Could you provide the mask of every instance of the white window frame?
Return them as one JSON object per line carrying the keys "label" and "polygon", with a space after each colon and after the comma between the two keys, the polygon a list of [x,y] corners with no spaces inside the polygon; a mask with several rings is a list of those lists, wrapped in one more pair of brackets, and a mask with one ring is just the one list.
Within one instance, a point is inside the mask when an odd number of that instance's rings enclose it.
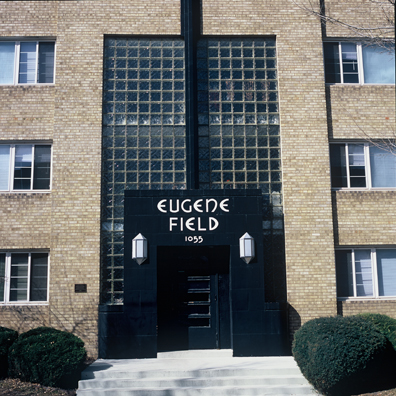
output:
{"label": "white window frame", "polygon": [[[332,190],[353,190],[351,191],[372,190],[396,191],[396,187],[372,187],[371,167],[370,158],[370,146],[374,146],[372,144],[365,142],[340,142],[334,141],[329,144],[343,144],[345,147],[345,160],[347,176],[347,187],[335,187],[331,186]],[[365,175],[366,187],[351,187],[350,184],[349,154],[349,145],[364,145],[364,157]],[[331,170],[331,162],[330,164],[330,172]]]}
{"label": "white window frame", "polygon": [[[49,277],[50,273],[50,253],[47,251],[14,251],[10,252],[0,251],[0,254],[5,254],[5,265],[4,288],[4,296],[3,301],[0,301],[0,306],[3,305],[48,305],[49,299],[49,287],[50,281]],[[28,254],[28,264],[27,287],[27,300],[10,301],[10,295],[11,273],[11,255],[16,253]],[[47,254],[47,295],[45,301],[29,301],[30,296],[31,274],[31,253],[38,253]]]}
{"label": "white window frame", "polygon": [[[10,146],[10,155],[9,170],[8,183],[9,187],[8,190],[0,190],[0,194],[13,192],[14,193],[49,193],[52,189],[53,155],[53,146],[51,142],[39,142],[29,143],[21,142],[5,143],[1,142],[0,146]],[[32,146],[32,165],[30,181],[30,189],[14,189],[14,183],[15,161],[15,146]],[[33,189],[34,173],[34,164],[35,146],[39,146],[44,145],[51,146],[50,171],[50,182],[49,189]]]}
{"label": "white window frame", "polygon": [[[362,42],[359,42],[347,40],[340,41],[336,40],[327,40],[323,43],[338,43],[339,56],[340,72],[340,83],[330,83],[326,82],[326,85],[341,85],[339,84],[348,85],[389,85],[393,86],[396,84],[388,83],[383,84],[377,83],[364,83],[364,67],[362,46],[366,43]],[[358,72],[358,76],[359,82],[357,83],[344,83],[343,67],[342,56],[342,43],[346,43],[355,44],[357,53]],[[323,61],[325,65],[324,50],[323,52]]]}
{"label": "white window frame", "polygon": [[[353,300],[373,300],[371,299],[380,300],[396,300],[396,296],[380,296],[379,293],[378,270],[377,263],[377,250],[395,250],[396,248],[368,248],[360,247],[358,248],[337,248],[336,251],[351,251],[352,269],[353,287],[353,291],[354,295],[347,297],[337,297],[338,301]],[[370,250],[371,254],[371,268],[373,287],[373,296],[357,296],[356,278],[355,261],[355,252],[363,250]]]}
{"label": "white window frame", "polygon": [[[14,63],[13,84],[0,84],[0,86],[19,85],[25,86],[28,85],[49,85],[47,86],[55,85],[56,61],[56,40],[31,40],[27,39],[17,40],[8,40],[0,40],[0,42],[15,42],[14,51]],[[20,58],[20,43],[31,42],[36,43],[36,53],[35,76],[35,83],[22,83],[18,82],[19,78]],[[37,82],[37,73],[39,58],[39,43],[44,43],[42,42],[47,42],[54,43],[54,56],[53,79],[53,83],[41,83]]]}

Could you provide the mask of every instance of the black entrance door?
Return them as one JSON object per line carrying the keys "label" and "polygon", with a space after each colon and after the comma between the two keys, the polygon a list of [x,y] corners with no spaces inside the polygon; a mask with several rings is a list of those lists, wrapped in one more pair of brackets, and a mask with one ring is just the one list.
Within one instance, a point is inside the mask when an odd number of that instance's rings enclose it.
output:
{"label": "black entrance door", "polygon": [[230,348],[230,314],[229,291],[229,246],[216,246],[214,247],[159,247],[157,253],[158,261],[157,265],[158,315],[158,350],[168,350]]}

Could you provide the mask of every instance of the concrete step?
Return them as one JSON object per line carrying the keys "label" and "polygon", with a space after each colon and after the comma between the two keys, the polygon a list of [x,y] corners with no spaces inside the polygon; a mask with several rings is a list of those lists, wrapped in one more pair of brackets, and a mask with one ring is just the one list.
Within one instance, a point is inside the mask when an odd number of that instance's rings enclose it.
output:
{"label": "concrete step", "polygon": [[78,396],[120,396],[129,395],[152,396],[219,396],[288,395],[315,395],[314,391],[302,375],[297,365],[292,357],[232,357],[232,351],[204,350],[206,351],[183,351],[160,353],[157,359],[97,360],[82,373],[82,379],[79,383]]}
{"label": "concrete step", "polygon": [[120,388],[89,390],[78,390],[77,395],[80,396],[292,396],[315,395],[315,392],[310,387],[304,386],[295,386],[292,388],[285,386],[268,386],[264,388],[261,386],[248,386],[246,387],[216,387],[194,388],[190,387],[180,388],[153,388],[149,389],[145,388],[125,389]]}
{"label": "concrete step", "polygon": [[263,385],[261,386],[274,385],[307,385],[306,380],[299,375],[289,376],[274,375],[270,376],[242,376],[212,377],[190,378],[173,377],[142,379],[119,379],[116,381],[113,379],[96,379],[81,381],[80,385],[80,389],[107,389],[113,387],[116,382],[118,388],[147,388],[151,387],[155,388],[172,387],[176,388],[181,387],[183,388],[188,387],[211,387],[232,386],[237,387]]}

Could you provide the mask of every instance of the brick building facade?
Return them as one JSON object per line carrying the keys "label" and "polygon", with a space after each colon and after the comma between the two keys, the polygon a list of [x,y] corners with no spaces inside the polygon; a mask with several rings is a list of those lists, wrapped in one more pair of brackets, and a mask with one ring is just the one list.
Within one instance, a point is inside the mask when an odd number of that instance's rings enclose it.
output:
{"label": "brick building facade", "polygon": [[[373,181],[363,185],[331,185],[337,165],[330,157],[330,144],[345,151],[345,143],[349,144],[350,169],[341,177],[352,179],[352,150],[366,150],[364,155],[373,159],[369,142],[394,135],[395,115],[395,80],[364,84],[361,74],[357,83],[325,81],[324,41],[344,51],[343,43],[356,43],[356,67],[364,60],[362,39],[335,25],[322,26],[316,18],[308,15],[292,1],[201,1],[198,7],[189,1],[169,0],[146,1],[116,0],[33,1],[0,1],[0,66],[12,63],[0,78],[0,169],[9,179],[0,191],[0,263],[3,267],[4,297],[0,307],[1,325],[23,331],[43,324],[72,332],[83,339],[91,356],[116,356],[117,342],[135,334],[135,327],[148,327],[147,334],[141,331],[137,349],[150,337],[149,353],[156,353],[157,277],[156,264],[171,265],[154,255],[171,254],[161,246],[188,246],[188,236],[203,236],[202,248],[231,245],[229,289],[231,309],[231,346],[244,343],[243,335],[263,337],[276,334],[288,337],[305,321],[320,316],[380,311],[396,318],[396,293],[380,289],[377,267],[391,275],[396,265],[395,210],[396,185],[379,186]],[[132,241],[124,241],[124,190],[179,190],[185,199],[193,197],[197,188],[210,200],[210,190],[224,193],[233,190],[261,189],[263,213],[258,212],[262,228],[256,260],[240,269],[233,249],[242,233],[232,243],[217,237],[215,230],[203,234],[190,229],[183,240],[156,241],[157,250],[140,266],[123,254]],[[354,1],[325,0],[326,8],[359,24],[369,1],[362,0],[358,11]],[[346,296],[336,282],[335,252],[349,260],[345,272],[353,292]],[[22,82],[23,67],[30,62],[47,75],[55,74],[50,82]],[[50,162],[50,186],[34,188],[36,174]],[[253,291],[247,282],[237,293],[235,273],[253,282],[255,274],[263,277]],[[357,266],[364,262],[371,267],[370,285],[360,283]],[[236,330],[242,321],[262,330]],[[128,276],[135,277],[151,286],[133,286]],[[193,312],[201,320],[213,320],[208,313]],[[43,43],[56,43],[45,56]],[[212,256],[206,251],[191,250],[189,254]],[[156,211],[159,205],[154,192],[150,198]],[[263,346],[261,354],[278,353]],[[355,61],[353,57],[341,60],[347,74],[347,60]],[[36,278],[48,285],[33,286]],[[39,152],[51,148],[50,158]],[[30,52],[26,43],[34,44],[37,49]],[[259,312],[260,322],[249,322]],[[141,224],[139,209],[135,215],[137,224]],[[269,320],[268,309],[278,313]],[[47,296],[34,297],[41,289]],[[112,322],[126,329],[113,329]],[[158,234],[163,222],[158,216]],[[270,321],[277,330],[268,331]],[[31,180],[27,188],[22,180]],[[384,250],[388,255],[380,262]]]}

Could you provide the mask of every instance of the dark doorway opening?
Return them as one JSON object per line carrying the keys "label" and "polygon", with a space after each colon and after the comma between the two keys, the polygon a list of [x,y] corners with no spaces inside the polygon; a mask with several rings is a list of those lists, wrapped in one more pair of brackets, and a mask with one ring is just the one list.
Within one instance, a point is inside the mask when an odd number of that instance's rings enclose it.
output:
{"label": "dark doorway opening", "polygon": [[194,349],[224,349],[231,348],[230,316],[230,291],[229,282],[230,246],[205,246],[183,247],[168,246],[157,248],[157,285],[158,299],[157,303],[158,351]]}

